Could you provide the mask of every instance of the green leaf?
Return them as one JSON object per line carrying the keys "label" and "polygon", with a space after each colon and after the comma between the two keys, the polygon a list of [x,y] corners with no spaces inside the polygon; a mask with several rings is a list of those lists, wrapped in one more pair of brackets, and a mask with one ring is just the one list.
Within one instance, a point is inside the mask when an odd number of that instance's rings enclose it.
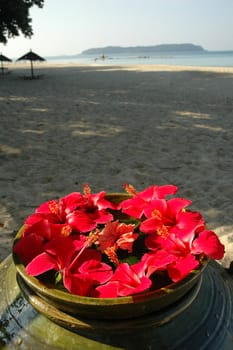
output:
{"label": "green leaf", "polygon": [[128,257],[121,259],[120,261],[121,263],[125,262],[123,263],[129,263],[127,264],[132,265],[139,262],[141,260],[135,256],[128,256]]}
{"label": "green leaf", "polygon": [[59,272],[57,272],[55,276],[55,284],[58,284],[62,282],[62,274]]}

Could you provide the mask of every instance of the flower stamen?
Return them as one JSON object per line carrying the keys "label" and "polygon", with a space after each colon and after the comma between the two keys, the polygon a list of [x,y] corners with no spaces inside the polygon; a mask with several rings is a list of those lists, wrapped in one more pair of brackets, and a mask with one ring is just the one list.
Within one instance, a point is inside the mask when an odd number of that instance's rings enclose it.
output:
{"label": "flower stamen", "polygon": [[50,202],[49,200],[48,206],[51,212],[51,213],[56,214],[58,215],[59,211],[59,205],[57,201],[55,200],[51,200]]}
{"label": "flower stamen", "polygon": [[72,227],[71,229],[70,225],[66,225],[62,227],[61,231],[61,235],[65,237],[69,236],[72,232]]}
{"label": "flower stamen", "polygon": [[85,197],[89,198],[91,194],[91,190],[89,185],[86,183],[83,185],[83,192]]}
{"label": "flower stamen", "polygon": [[110,247],[107,247],[104,252],[108,257],[111,262],[115,265],[118,266],[120,264],[116,253],[116,247],[114,246]]}
{"label": "flower stamen", "polygon": [[152,217],[159,220],[162,220],[162,216],[161,212],[157,209],[154,209],[151,214]]}
{"label": "flower stamen", "polygon": [[129,195],[136,196],[137,194],[137,192],[133,185],[124,183],[123,186],[123,187]]}
{"label": "flower stamen", "polygon": [[157,234],[163,238],[164,239],[166,239],[168,237],[169,233],[168,229],[165,225],[161,225],[158,229],[157,227]]}

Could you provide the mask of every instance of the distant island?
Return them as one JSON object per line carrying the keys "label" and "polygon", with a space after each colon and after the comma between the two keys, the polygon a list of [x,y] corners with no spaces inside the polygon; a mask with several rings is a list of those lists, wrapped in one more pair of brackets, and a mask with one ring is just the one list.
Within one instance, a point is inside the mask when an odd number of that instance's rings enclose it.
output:
{"label": "distant island", "polygon": [[99,48],[92,48],[82,51],[81,55],[82,54],[89,55],[99,55],[118,54],[123,53],[132,54],[137,53],[135,54],[146,53],[157,53],[180,52],[205,52],[204,48],[199,45],[189,44],[191,43],[186,43],[184,44],[166,44],[147,46],[138,46],[128,47],[114,46],[110,46]]}

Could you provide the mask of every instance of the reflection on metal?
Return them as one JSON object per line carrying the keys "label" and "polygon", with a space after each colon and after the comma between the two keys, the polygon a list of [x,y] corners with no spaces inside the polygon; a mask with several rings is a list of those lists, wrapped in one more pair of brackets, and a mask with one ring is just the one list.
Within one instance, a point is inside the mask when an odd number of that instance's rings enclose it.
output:
{"label": "reflection on metal", "polygon": [[[0,277],[1,281],[0,294],[0,349],[5,350],[11,349],[24,350],[34,349],[47,350],[53,349],[60,350],[64,349],[74,350],[83,349],[96,350],[125,349],[129,350],[139,348],[143,350],[155,349],[194,350],[202,349],[211,350],[233,350],[233,279],[226,271],[215,262],[211,262],[203,273],[203,277],[199,284],[183,299],[167,309],[131,321],[117,322],[114,329],[112,322],[106,322],[107,332],[99,323],[99,331],[91,331],[92,324],[89,320],[89,327],[78,327],[81,321],[73,318],[74,324],[72,329],[72,319],[66,322],[66,314],[58,313],[56,320],[50,320],[39,312],[22,296],[16,280],[16,272],[10,256],[0,266]],[[29,291],[26,298],[34,297]],[[59,322],[64,315],[64,322]]]}

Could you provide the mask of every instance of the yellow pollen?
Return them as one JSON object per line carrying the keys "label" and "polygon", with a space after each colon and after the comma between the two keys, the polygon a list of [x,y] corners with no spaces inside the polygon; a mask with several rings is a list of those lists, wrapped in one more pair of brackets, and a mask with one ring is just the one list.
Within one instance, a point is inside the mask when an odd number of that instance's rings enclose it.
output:
{"label": "yellow pollen", "polygon": [[159,220],[163,219],[162,218],[162,215],[160,211],[158,209],[154,209],[151,214],[153,218],[155,218]]}
{"label": "yellow pollen", "polygon": [[91,195],[91,190],[89,185],[88,184],[84,184],[83,187],[83,191],[85,196],[88,197]]}
{"label": "yellow pollen", "polygon": [[51,200],[48,204],[50,211],[54,214],[58,214],[59,208],[58,202],[54,200],[52,202]]}
{"label": "yellow pollen", "polygon": [[157,234],[163,238],[166,239],[167,237],[169,232],[166,226],[164,225],[160,226],[157,230]]}
{"label": "yellow pollen", "polygon": [[64,227],[63,225],[61,232],[62,236],[65,236],[66,237],[70,235],[72,231],[72,229],[69,225],[65,225]]}
{"label": "yellow pollen", "polygon": [[93,231],[89,233],[88,240],[87,238],[88,244],[88,246],[90,246],[98,240],[99,230],[97,230],[95,231],[93,233]]}
{"label": "yellow pollen", "polygon": [[134,185],[128,184],[123,184],[123,186],[126,191],[129,195],[133,195],[133,196],[137,195],[137,191],[136,190],[133,186]]}
{"label": "yellow pollen", "polygon": [[107,247],[104,252],[105,252],[105,253],[113,264],[118,265],[119,265],[119,261],[116,253],[116,247],[114,246],[110,247]]}

